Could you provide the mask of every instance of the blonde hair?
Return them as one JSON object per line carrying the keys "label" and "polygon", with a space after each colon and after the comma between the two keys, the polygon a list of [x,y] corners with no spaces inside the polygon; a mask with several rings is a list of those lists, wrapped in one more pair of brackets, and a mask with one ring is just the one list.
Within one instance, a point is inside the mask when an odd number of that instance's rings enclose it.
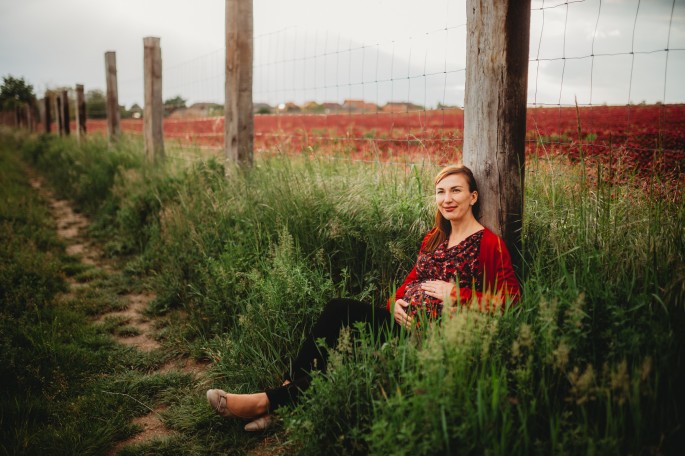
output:
{"label": "blonde hair", "polygon": [[[434,225],[432,233],[426,242],[422,250],[424,252],[432,252],[443,242],[448,239],[451,232],[451,225],[449,221],[443,217],[439,209],[436,212]],[[446,177],[457,174],[462,175],[466,178],[469,188],[469,192],[473,193],[478,191],[477,184],[471,170],[464,165],[448,165],[438,172],[434,180],[435,186]],[[472,210],[474,217],[479,218],[479,200],[472,206]]]}

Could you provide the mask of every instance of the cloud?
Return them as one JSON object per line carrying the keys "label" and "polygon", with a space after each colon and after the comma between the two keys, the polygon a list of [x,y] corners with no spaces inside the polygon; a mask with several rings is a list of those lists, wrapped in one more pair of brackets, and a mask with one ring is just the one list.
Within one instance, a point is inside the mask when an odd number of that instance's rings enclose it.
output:
{"label": "cloud", "polygon": [[[291,99],[335,101],[345,97],[368,97],[371,101],[408,100],[421,104],[462,104],[466,40],[464,3],[451,0],[350,0],[344,3],[309,0],[274,1],[254,0],[255,28],[255,91],[274,103]],[[224,2],[206,0],[195,3],[177,0],[119,0],[115,2],[95,2],[88,0],[42,0],[0,1],[0,59],[4,73],[26,77],[40,93],[47,86],[85,84],[87,89],[104,87],[104,51],[117,51],[120,102],[127,104],[142,102],[142,37],[160,36],[164,69],[164,97],[179,95],[198,102],[223,99]],[[676,82],[685,65],[685,47],[685,4],[668,0],[592,0],[573,2],[534,0],[531,15],[530,56],[534,61],[529,70],[529,94],[537,90],[537,98],[564,103],[576,96],[594,103],[624,103],[634,97],[649,100],[685,101],[685,86]]]}

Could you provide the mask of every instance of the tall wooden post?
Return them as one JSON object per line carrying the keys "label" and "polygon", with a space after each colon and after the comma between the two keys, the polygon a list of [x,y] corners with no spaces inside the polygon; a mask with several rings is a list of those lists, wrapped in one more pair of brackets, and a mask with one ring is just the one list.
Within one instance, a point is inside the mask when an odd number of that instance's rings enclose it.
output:
{"label": "tall wooden post", "polygon": [[55,115],[57,122],[57,127],[59,135],[62,136],[64,135],[63,121],[63,117],[62,102],[61,97],[58,93],[54,93],[56,115]]}
{"label": "tall wooden post", "polygon": [[76,105],[75,109],[76,119],[76,132],[79,142],[86,133],[86,107],[84,93],[84,86],[81,84],[77,84],[75,92],[76,92]]}
{"label": "tall wooden post", "polygon": [[69,102],[68,91],[64,89],[61,93],[62,116],[63,120],[63,131],[65,136],[68,136],[70,133],[70,119]]}
{"label": "tall wooden post", "polygon": [[105,53],[106,77],[107,94],[106,99],[106,103],[107,123],[110,142],[114,140],[121,134],[120,125],[120,119],[118,99],[117,66],[116,68],[116,52],[110,51]]}
{"label": "tall wooden post", "polygon": [[253,75],[253,0],[226,0],[225,7],[226,33],[226,65],[225,100],[225,121],[224,125],[225,141],[224,147],[226,160],[252,166],[253,158],[254,126],[252,93]]}
{"label": "tall wooden post", "polygon": [[51,106],[49,94],[46,93],[45,97],[43,99],[43,129],[46,134],[51,132],[51,124],[52,120]]}
{"label": "tall wooden post", "polygon": [[512,255],[515,265],[520,265],[520,258],[525,162],[525,137],[530,16],[531,0],[467,0],[467,40],[463,158],[464,164],[472,168],[479,187],[479,196],[481,203],[481,222],[504,239]]}
{"label": "tall wooden post", "polygon": [[151,160],[159,160],[164,158],[163,125],[162,80],[162,63],[160,43],[160,38],[156,37],[145,37],[144,43],[144,138],[146,157]]}
{"label": "tall wooden post", "polygon": [[26,120],[27,124],[27,127],[30,132],[34,132],[34,106],[32,102],[28,102],[30,103],[26,103],[24,107]]}

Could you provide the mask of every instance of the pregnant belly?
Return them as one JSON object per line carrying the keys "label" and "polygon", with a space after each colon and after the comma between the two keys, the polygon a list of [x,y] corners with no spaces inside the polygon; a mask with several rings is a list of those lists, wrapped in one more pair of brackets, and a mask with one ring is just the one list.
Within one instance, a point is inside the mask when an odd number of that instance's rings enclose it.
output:
{"label": "pregnant belly", "polygon": [[421,288],[421,281],[409,287],[405,291],[405,299],[410,305],[407,312],[412,316],[424,314],[431,318],[436,318],[442,313],[443,305],[441,300],[432,297],[426,294]]}

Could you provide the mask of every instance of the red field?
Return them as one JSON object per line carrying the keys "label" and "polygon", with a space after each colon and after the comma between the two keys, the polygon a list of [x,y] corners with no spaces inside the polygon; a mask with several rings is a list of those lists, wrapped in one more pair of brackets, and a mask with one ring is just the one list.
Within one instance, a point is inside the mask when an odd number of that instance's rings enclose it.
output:
{"label": "red field", "polygon": [[[527,119],[527,155],[563,155],[574,161],[583,157],[591,162],[600,161],[615,170],[664,175],[681,179],[685,171],[685,105],[651,105],[647,106],[599,106],[579,108],[529,108]],[[305,151],[322,154],[341,151],[354,159],[415,160],[428,156],[439,162],[450,161],[461,155],[463,127],[463,110],[452,110],[399,113],[315,115],[305,114],[255,115],[255,149],[263,154],[270,151],[295,152]],[[165,139],[200,146],[221,148],[223,144],[223,117],[184,120],[168,119],[164,122]],[[121,127],[125,132],[142,134],[142,120],[124,120]],[[106,122],[90,120],[87,128],[91,132],[106,130]]]}

